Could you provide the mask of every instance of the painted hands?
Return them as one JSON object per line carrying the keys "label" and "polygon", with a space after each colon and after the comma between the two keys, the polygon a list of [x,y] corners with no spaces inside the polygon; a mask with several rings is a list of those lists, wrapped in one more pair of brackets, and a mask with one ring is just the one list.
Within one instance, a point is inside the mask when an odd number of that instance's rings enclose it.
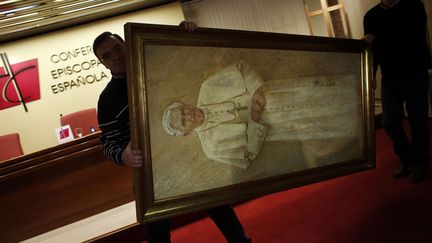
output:
{"label": "painted hands", "polygon": [[253,121],[259,123],[261,119],[261,115],[266,105],[266,100],[262,88],[260,88],[256,90],[252,98],[251,118]]}

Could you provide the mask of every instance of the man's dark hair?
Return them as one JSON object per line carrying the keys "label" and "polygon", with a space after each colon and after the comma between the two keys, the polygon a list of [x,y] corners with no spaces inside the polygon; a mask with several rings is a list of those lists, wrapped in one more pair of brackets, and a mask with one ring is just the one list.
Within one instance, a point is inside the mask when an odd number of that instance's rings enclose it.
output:
{"label": "man's dark hair", "polygon": [[104,41],[111,36],[115,37],[123,43],[124,41],[122,37],[117,34],[114,34],[108,31],[101,33],[100,35],[96,37],[93,43],[93,51],[95,55],[99,58],[96,53],[96,48]]}

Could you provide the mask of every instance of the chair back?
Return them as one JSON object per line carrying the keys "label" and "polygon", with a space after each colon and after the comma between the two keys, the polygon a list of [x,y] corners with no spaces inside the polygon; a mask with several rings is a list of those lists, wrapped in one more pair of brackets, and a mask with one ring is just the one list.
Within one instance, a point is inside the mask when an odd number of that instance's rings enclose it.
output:
{"label": "chair back", "polygon": [[84,136],[100,130],[98,124],[97,116],[97,112],[95,108],[88,108],[90,109],[86,109],[75,112],[65,115],[61,116],[60,121],[62,126],[69,124],[70,125],[75,138],[79,137],[77,133],[77,128],[81,128],[82,136]]}
{"label": "chair back", "polygon": [[18,133],[12,133],[14,134],[9,134],[0,136],[0,161],[4,161],[9,159],[23,155],[23,150],[21,145],[20,138]]}

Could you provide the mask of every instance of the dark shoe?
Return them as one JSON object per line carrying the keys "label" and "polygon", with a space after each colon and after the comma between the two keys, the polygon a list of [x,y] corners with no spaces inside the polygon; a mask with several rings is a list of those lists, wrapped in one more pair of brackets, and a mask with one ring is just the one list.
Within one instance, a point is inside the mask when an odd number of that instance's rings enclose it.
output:
{"label": "dark shoe", "polygon": [[423,166],[418,166],[420,167],[415,167],[414,169],[409,176],[409,179],[410,183],[415,184],[421,183],[422,182],[426,180],[428,176],[428,168]]}
{"label": "dark shoe", "polygon": [[409,171],[409,166],[408,166],[405,164],[400,164],[399,168],[393,173],[393,178],[396,179],[400,179],[409,175],[410,174]]}

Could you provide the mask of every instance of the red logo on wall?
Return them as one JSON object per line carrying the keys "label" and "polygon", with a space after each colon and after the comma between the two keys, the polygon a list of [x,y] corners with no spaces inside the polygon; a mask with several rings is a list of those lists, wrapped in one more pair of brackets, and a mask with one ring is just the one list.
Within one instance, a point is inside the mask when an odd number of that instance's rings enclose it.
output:
{"label": "red logo on wall", "polygon": [[60,139],[64,139],[70,136],[69,133],[69,129],[67,128],[62,129],[64,128],[62,128],[60,132]]}
{"label": "red logo on wall", "polygon": [[0,69],[0,89],[1,94],[0,105],[0,110],[19,105],[23,105],[24,110],[27,112],[27,103],[35,100],[40,100],[40,91],[38,67],[38,60],[34,59],[10,65],[6,53],[0,53],[3,65]]}

